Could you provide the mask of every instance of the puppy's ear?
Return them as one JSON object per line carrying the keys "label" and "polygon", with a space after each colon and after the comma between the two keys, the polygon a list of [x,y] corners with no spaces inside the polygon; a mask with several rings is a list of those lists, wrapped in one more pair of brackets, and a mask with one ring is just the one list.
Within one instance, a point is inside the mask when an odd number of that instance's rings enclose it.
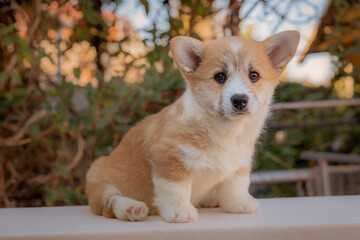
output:
{"label": "puppy's ear", "polygon": [[174,38],[170,42],[170,48],[176,64],[181,71],[185,74],[190,74],[196,71],[200,64],[203,58],[204,44],[200,41],[190,37],[179,36]]}
{"label": "puppy's ear", "polygon": [[300,38],[300,34],[296,31],[285,31],[274,35],[264,40],[263,42],[266,48],[268,58],[273,68],[277,71],[282,71],[293,57],[295,55],[296,51]]}

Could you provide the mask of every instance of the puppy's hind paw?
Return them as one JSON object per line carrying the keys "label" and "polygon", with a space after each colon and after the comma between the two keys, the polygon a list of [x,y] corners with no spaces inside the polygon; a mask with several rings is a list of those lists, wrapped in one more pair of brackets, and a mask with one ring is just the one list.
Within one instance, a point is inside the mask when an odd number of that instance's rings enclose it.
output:
{"label": "puppy's hind paw", "polygon": [[147,206],[144,203],[140,202],[136,202],[136,203],[130,206],[126,209],[126,215],[129,221],[138,221],[145,220],[147,216],[149,211]]}
{"label": "puppy's hind paw", "polygon": [[113,211],[115,216],[120,220],[138,221],[145,220],[149,212],[148,208],[144,202],[136,201],[136,200],[120,196],[114,196],[112,200],[113,202]]}

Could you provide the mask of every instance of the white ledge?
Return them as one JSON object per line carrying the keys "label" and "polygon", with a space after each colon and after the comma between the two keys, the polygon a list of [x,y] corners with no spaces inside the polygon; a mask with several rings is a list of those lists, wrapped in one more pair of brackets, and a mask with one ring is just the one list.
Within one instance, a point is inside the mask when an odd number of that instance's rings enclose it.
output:
{"label": "white ledge", "polygon": [[27,208],[0,209],[0,239],[138,239],[169,239],[173,240],[188,239],[237,239],[275,239],[279,240],[284,239],[298,240],[309,239],[360,239],[360,196],[342,196],[340,197],[322,197],[300,198],[264,199],[260,200],[260,211],[256,214],[230,214],[222,213],[219,208],[211,209],[200,209],[200,216],[198,222],[185,224],[172,224],[163,222],[159,216],[152,216],[142,222],[124,222],[113,219],[109,219],[91,214],[88,206]]}

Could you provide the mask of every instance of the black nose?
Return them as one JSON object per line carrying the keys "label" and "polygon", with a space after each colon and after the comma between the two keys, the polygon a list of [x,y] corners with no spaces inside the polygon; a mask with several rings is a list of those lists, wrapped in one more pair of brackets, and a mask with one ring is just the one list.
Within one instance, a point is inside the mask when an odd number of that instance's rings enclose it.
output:
{"label": "black nose", "polygon": [[239,95],[241,94],[236,94],[231,97],[231,102],[234,108],[239,109],[237,110],[241,110],[247,106],[249,99],[247,95],[243,94]]}

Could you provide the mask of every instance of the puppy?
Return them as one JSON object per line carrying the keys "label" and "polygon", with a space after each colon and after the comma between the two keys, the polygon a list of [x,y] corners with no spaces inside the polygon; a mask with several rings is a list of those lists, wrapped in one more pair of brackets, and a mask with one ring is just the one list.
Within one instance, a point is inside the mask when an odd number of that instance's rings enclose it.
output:
{"label": "puppy", "polygon": [[176,37],[170,41],[170,49],[176,64],[186,81],[187,87],[182,97],[158,113],[148,117],[141,121],[126,134],[118,146],[110,155],[99,158],[92,165],[86,174],[86,191],[91,210],[95,214],[131,221],[144,220],[148,214],[159,214],[166,222],[191,222],[198,219],[197,207],[207,207],[220,206],[223,211],[231,213],[255,213],[259,208],[257,201],[248,192],[250,173],[254,148],[268,114],[273,93],[279,77],[287,64],[295,54],[299,40],[299,33],[295,31],[285,31],[270,37],[260,42],[254,40],[235,37],[219,39],[206,44],[189,37]]}

